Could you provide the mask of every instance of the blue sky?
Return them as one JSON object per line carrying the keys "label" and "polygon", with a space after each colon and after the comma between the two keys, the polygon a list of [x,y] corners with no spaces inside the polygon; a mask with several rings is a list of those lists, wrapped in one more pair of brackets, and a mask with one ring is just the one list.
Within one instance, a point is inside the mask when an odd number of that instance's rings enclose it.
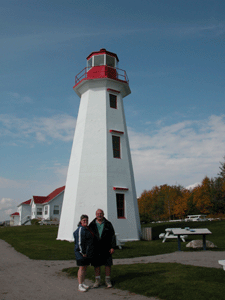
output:
{"label": "blue sky", "polygon": [[169,184],[179,184],[185,187],[202,181],[205,176],[215,177],[219,171],[220,162],[225,154],[224,67],[225,1],[198,0],[178,1],[168,0],[116,1],[29,0],[1,1],[1,41],[0,138],[1,151],[0,162],[0,220],[9,219],[9,215],[17,210],[18,204],[29,199],[34,195],[47,195],[56,188],[65,184],[67,171],[79,104],[79,98],[72,89],[75,77],[86,65],[86,57],[92,52],[104,48],[119,55],[119,68],[126,70],[130,81],[131,95],[124,99],[124,104],[132,155],[138,197],[144,189],[151,189],[154,185]]}

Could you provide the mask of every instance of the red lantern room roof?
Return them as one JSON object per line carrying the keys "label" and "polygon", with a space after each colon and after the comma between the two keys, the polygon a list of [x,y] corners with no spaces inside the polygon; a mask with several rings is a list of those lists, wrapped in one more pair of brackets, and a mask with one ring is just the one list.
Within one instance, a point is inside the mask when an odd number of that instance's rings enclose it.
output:
{"label": "red lantern room roof", "polygon": [[118,63],[119,61],[119,60],[117,56],[117,54],[107,51],[105,48],[101,48],[103,49],[100,49],[100,51],[96,51],[91,53],[91,54],[88,55],[87,60],[91,58],[92,56],[97,55],[107,54],[108,55],[116,58]]}

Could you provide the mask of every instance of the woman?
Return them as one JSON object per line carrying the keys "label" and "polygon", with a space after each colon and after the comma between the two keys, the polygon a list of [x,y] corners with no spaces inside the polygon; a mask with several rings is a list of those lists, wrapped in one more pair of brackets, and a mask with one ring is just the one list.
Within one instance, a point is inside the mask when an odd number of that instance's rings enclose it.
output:
{"label": "woman", "polygon": [[84,284],[87,266],[90,265],[92,256],[93,256],[93,234],[88,227],[88,217],[87,215],[83,215],[80,217],[80,221],[78,225],[78,229],[74,232],[75,250],[75,254],[77,262],[78,267],[79,265],[78,276],[78,281],[79,285],[78,287],[78,291],[82,292],[86,292],[88,289],[90,287]]}

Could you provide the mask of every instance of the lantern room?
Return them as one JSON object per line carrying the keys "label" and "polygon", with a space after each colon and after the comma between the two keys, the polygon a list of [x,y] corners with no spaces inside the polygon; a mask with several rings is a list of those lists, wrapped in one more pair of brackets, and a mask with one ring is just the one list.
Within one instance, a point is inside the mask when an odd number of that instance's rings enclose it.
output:
{"label": "lantern room", "polygon": [[105,65],[106,66],[114,68],[117,68],[117,63],[118,65],[119,60],[116,54],[108,51],[107,52],[104,48],[97,52],[92,52],[87,58],[87,66],[89,69],[93,67]]}
{"label": "lantern room", "polygon": [[116,54],[108,51],[103,48],[99,50],[101,51],[96,51],[91,53],[87,58],[87,67],[83,69],[80,73],[76,75],[75,80],[75,88],[81,81],[86,80],[94,79],[107,78],[112,79],[124,82],[128,84],[128,80],[127,75],[125,71],[118,68],[118,64],[119,60]]}

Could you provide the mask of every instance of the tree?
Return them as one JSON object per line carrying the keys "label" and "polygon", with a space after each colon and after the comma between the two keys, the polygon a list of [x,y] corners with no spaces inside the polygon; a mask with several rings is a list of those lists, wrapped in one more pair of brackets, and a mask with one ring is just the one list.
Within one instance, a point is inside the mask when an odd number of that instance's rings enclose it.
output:
{"label": "tree", "polygon": [[210,179],[206,176],[203,180],[200,186],[197,187],[193,189],[193,202],[200,214],[201,213],[209,213],[212,206],[211,199],[211,183]]}
{"label": "tree", "polygon": [[[225,181],[225,161],[224,162],[220,162],[221,166],[219,167],[220,171],[218,174],[220,178],[224,179]],[[224,155],[224,160],[225,160],[225,156]]]}
{"label": "tree", "polygon": [[176,217],[181,219],[184,218],[188,211],[189,205],[188,206],[191,193],[190,191],[186,189],[182,189],[181,191],[181,195],[177,197],[174,207],[174,213]]}

